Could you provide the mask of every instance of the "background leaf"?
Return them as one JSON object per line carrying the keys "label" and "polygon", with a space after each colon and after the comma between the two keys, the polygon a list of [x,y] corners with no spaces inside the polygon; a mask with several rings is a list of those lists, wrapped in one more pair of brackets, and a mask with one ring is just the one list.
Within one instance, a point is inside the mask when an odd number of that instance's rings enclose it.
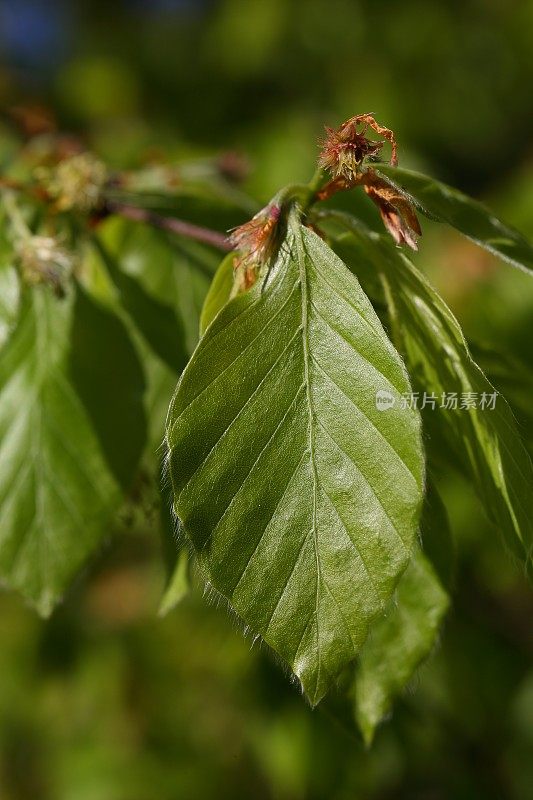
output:
{"label": "background leaf", "polygon": [[[166,216],[172,216],[189,222],[221,231],[226,231],[244,222],[259,210],[256,202],[230,183],[217,181],[211,173],[205,183],[199,183],[197,179],[174,186],[171,191],[163,191],[161,185],[161,175],[156,180],[156,185],[150,190],[145,191],[110,189],[106,189],[106,197],[109,201],[135,205]],[[182,169],[187,166],[183,164]]]}
{"label": "background leaf", "polygon": [[108,466],[86,409],[72,384],[69,372],[69,352],[74,303],[72,294],[59,301],[48,289],[40,287],[26,292],[18,326],[4,349],[0,366],[0,437],[1,441],[0,498],[0,574],[6,584],[21,591],[44,615],[48,614],[85,561],[98,547],[109,526],[110,517],[120,501],[121,492]]}
{"label": "background leaf", "polygon": [[321,708],[351,732],[360,732],[367,746],[372,743],[377,726],[389,712],[396,697],[401,694],[412,679],[421,663],[429,656],[437,641],[440,627],[449,604],[448,590],[450,586],[453,558],[453,545],[445,508],[431,483],[425,499],[420,526],[424,550],[418,546],[385,613],[372,624],[368,637],[355,664],[347,668],[342,676],[336,691],[326,698]]}
{"label": "background leaf", "polygon": [[448,592],[452,589],[455,572],[455,545],[452,534],[445,505],[437,490],[435,476],[431,475],[428,479],[420,527],[424,554],[429,561],[442,587]]}
{"label": "background leaf", "polygon": [[149,294],[140,283],[123,271],[118,263],[104,246],[97,242],[97,247],[111,278],[118,290],[121,304],[134,322],[140,333],[146,342],[160,359],[175,372],[179,373],[187,362],[187,354],[185,349],[184,334],[181,321],[172,308]]}
{"label": "background leaf", "polygon": [[475,359],[495,387],[502,392],[509,404],[517,421],[519,431],[527,447],[531,458],[533,452],[533,405],[532,401],[533,383],[533,373],[530,367],[520,359],[511,354],[500,352],[494,348],[470,342],[470,349]]}
{"label": "background leaf", "polygon": [[145,382],[141,365],[124,323],[111,310],[96,302],[86,291],[78,286],[74,308],[69,361],[69,371],[73,385],[88,413],[108,464],[121,486],[126,490],[131,488],[146,441],[147,426],[143,402]]}
{"label": "background leaf", "polygon": [[143,337],[157,356],[176,372],[181,371],[198,341],[200,315],[206,294],[220,261],[220,253],[211,247],[170,235],[158,230],[114,216],[101,227],[95,243],[123,304]]}
{"label": "background leaf", "polygon": [[169,237],[163,232],[113,216],[99,230],[97,246],[90,255],[91,288],[107,281],[106,300],[114,304],[119,312],[124,311],[142,361],[147,383],[145,401],[149,424],[148,453],[153,469],[160,470],[160,457],[157,453],[164,435],[164,423],[168,407],[168,399],[174,390],[177,378],[187,362],[198,340],[200,315],[205,296],[220,260],[219,253],[195,242],[184,242],[176,237]]}
{"label": "background leaf", "polygon": [[[149,420],[149,437],[143,463],[155,476],[161,473],[161,446],[169,399],[175,388],[177,378],[198,342],[200,313],[211,280],[221,255],[206,246],[168,236],[163,232],[115,217],[107,221],[100,232],[99,252],[118,292],[118,297],[127,315],[143,365],[147,383],[145,402]],[[156,517],[160,533],[167,576],[161,610],[165,614],[176,605],[187,589],[188,567],[181,556],[182,550],[175,534],[175,525],[168,508],[170,501],[163,489],[158,496]]]}
{"label": "background leaf", "polygon": [[19,277],[14,263],[13,249],[6,236],[2,217],[0,216],[0,258],[0,346],[6,341],[16,322],[20,304],[20,292]]}
{"label": "background leaf", "polygon": [[355,716],[366,744],[371,744],[377,726],[390,710],[394,698],[403,691],[424,659],[429,655],[436,643],[440,626],[449,604],[449,599],[428,559],[421,550],[417,549],[399,584],[395,602],[391,606],[388,613],[375,622],[360,656],[356,673],[353,702]]}
{"label": "background leaf", "polygon": [[[533,521],[531,505],[533,494],[533,469],[530,458],[520,437],[512,413],[503,397],[498,395],[494,409],[460,408],[462,394],[474,394],[479,402],[482,395],[488,396],[496,392],[479,367],[472,359],[458,322],[437,292],[401,251],[396,249],[383,237],[371,232],[364,234],[358,225],[353,231],[352,245],[359,248],[359,259],[370,260],[383,279],[389,304],[391,330],[396,343],[404,356],[421,402],[424,392],[435,395],[435,410],[428,404],[423,418],[432,436],[443,445],[443,453],[452,452],[452,460],[467,471],[488,515],[504,536],[510,548],[529,566],[533,536]],[[456,410],[441,407],[443,394],[458,394],[459,403]],[[357,273],[358,260],[351,265]]]}
{"label": "background leaf", "polygon": [[207,577],[255,633],[259,633],[291,666],[313,705],[319,701],[342,668],[355,656],[364,641],[370,622],[382,611],[410,557],[421,501],[423,466],[418,413],[396,407],[385,415],[376,409],[376,391],[385,390],[396,400],[410,388],[405,371],[359,284],[325,243],[292,217],[291,229],[264,290],[259,280],[250,291],[229,302],[208,329],[182,377],[170,409],[167,436],[176,509]]}

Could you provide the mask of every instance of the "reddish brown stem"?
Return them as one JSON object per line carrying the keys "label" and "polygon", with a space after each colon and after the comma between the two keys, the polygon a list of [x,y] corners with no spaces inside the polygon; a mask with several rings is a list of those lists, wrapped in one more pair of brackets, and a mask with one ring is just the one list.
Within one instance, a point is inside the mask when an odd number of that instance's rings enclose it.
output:
{"label": "reddish brown stem", "polygon": [[116,202],[108,201],[106,207],[108,211],[134,221],[143,223],[210,245],[226,252],[230,252],[233,247],[226,235],[214,230],[206,228],[178,219],[159,215],[147,209]]}

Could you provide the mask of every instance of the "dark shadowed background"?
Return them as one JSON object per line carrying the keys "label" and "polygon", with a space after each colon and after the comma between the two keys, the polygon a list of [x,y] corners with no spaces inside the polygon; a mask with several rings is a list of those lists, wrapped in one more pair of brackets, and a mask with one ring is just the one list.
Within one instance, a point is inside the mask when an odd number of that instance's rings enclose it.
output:
{"label": "dark shadowed background", "polygon": [[[275,798],[279,800],[398,800],[526,800],[533,797],[533,735],[532,600],[519,570],[502,551],[497,533],[485,523],[479,505],[454,474],[440,477],[457,541],[456,597],[438,648],[397,705],[392,721],[383,725],[370,752],[319,711],[312,712],[270,657],[245,639],[224,610],[206,602],[199,587],[166,619],[155,617],[163,580],[158,541],[146,520],[129,522],[80,580],[51,620],[44,624],[14,594],[0,594],[0,797],[4,800],[150,800]],[[490,203],[501,216],[533,238],[533,3],[528,0],[405,0],[401,3],[349,0],[0,0],[0,158],[17,126],[46,124],[76,134],[117,167],[137,166],[149,160],[237,152],[250,166],[244,188],[264,202],[282,185],[312,175],[323,124],[337,124],[355,113],[369,112],[397,133],[401,165],[424,170]],[[417,263],[431,275],[471,336],[489,348],[510,349],[533,369],[533,282],[445,229],[426,222]],[[525,418],[533,409],[533,399],[524,397]]]}

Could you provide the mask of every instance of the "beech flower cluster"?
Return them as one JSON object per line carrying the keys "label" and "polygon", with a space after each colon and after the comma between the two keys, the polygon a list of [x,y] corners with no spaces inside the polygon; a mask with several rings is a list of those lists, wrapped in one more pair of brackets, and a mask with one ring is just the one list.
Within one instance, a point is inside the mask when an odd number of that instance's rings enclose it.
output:
{"label": "beech flower cluster", "polygon": [[[393,131],[377,123],[371,114],[362,114],[350,118],[337,129],[326,127],[326,137],[321,143],[319,165],[331,174],[332,179],[318,194],[318,200],[325,200],[337,192],[362,185],[369,198],[378,206],[382,220],[387,230],[398,245],[406,244],[413,249],[417,249],[416,237],[422,235],[415,209],[409,199],[393,184],[378,174],[368,163],[379,159],[385,142],[389,142],[391,149],[390,165],[396,166],[398,162],[396,140]],[[382,137],[381,141],[370,140],[366,135],[369,127]]]}

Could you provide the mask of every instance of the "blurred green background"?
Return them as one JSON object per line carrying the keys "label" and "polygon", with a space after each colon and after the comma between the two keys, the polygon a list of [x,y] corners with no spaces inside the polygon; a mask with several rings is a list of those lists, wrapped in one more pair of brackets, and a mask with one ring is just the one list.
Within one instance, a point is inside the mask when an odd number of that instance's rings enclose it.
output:
{"label": "blurred green background", "polygon": [[[455,474],[442,472],[441,485],[457,539],[456,595],[438,648],[382,728],[370,753],[320,711],[312,712],[267,653],[243,638],[236,622],[204,597],[198,587],[164,620],[156,616],[164,578],[157,539],[147,523],[125,524],[47,624],[41,621],[15,595],[0,594],[0,797],[4,800],[150,800],[275,798],[279,800],[361,800],[408,798],[416,800],[526,800],[533,797],[533,738],[532,597],[519,570],[502,551],[497,533],[485,523],[479,506]],[[265,201],[282,185],[311,176],[322,126],[368,111],[398,134],[401,165],[421,169],[485,200],[506,219],[533,238],[533,3],[528,0],[406,0],[402,3],[348,0],[0,0],[0,89],[3,146],[8,148],[14,119],[37,125],[51,117],[60,129],[77,134],[116,167],[136,166],[154,158],[182,158],[233,151],[249,161],[245,190]],[[417,261],[439,287],[472,338],[492,351],[514,352],[520,371],[533,369],[533,282],[450,232],[426,222]],[[533,401],[526,396],[521,424],[527,437]]]}

